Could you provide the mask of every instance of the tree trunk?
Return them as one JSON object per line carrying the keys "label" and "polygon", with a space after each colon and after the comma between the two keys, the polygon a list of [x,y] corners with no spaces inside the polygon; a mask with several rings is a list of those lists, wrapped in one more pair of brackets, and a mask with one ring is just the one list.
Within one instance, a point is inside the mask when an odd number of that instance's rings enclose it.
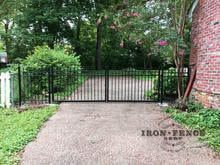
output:
{"label": "tree trunk", "polygon": [[78,56],[80,53],[80,39],[81,25],[81,20],[80,13],[77,20],[77,24],[76,39],[76,45],[75,49]]}
{"label": "tree trunk", "polygon": [[101,52],[101,48],[102,34],[102,26],[100,23],[97,27],[97,36],[96,49],[95,62],[95,66],[96,70],[102,69],[101,68],[101,58],[100,60]]}
{"label": "tree trunk", "polygon": [[173,54],[175,63],[177,70],[177,88],[178,98],[181,98],[184,94],[184,75],[183,71],[184,63],[183,56],[178,56],[179,48],[177,45],[174,45],[172,46],[173,50]]}
{"label": "tree trunk", "polygon": [[184,77],[183,72],[183,67],[179,66],[178,65],[177,71],[178,69],[178,82],[177,80],[178,84],[177,82],[178,88],[178,98],[181,98],[184,94],[184,88],[183,83],[184,79],[183,75]]}
{"label": "tree trunk", "polygon": [[7,20],[5,24],[4,23],[5,30],[5,34],[4,38],[5,42],[5,46],[7,55],[8,57],[10,53],[9,49],[10,50],[9,46],[10,48],[10,45],[8,35],[9,26],[9,22]]}
{"label": "tree trunk", "polygon": [[[175,31],[180,37],[181,35],[182,40],[184,40],[184,31],[186,23],[186,17],[188,12],[187,7],[187,0],[183,0],[179,3],[181,3],[181,7],[179,17],[178,16],[176,10],[177,10],[176,6],[170,6],[170,9],[172,17],[174,22]],[[180,49],[178,45],[174,45],[172,46],[174,59],[177,70],[177,76],[178,74],[177,81],[177,87],[178,97],[181,98],[184,94],[184,74],[183,70],[184,66],[184,60],[183,55],[181,56],[178,55],[178,53]]]}

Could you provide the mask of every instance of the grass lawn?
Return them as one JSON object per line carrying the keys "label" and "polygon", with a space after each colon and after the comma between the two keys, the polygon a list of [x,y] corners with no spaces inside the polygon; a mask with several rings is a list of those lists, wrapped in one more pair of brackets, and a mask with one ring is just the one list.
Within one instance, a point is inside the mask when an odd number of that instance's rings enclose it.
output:
{"label": "grass lawn", "polygon": [[48,107],[40,109],[26,111],[19,113],[18,111],[10,109],[0,109],[0,164],[5,165],[17,164],[18,159],[16,158],[16,154],[23,149],[25,145],[29,142],[34,140],[40,128],[49,117],[53,115],[58,106],[48,106]]}
{"label": "grass lawn", "polygon": [[209,108],[205,108],[201,106],[191,104],[190,106],[189,104],[187,111],[189,112],[182,112],[178,110],[175,108],[170,107],[163,110],[167,113],[171,114],[171,117],[177,122],[189,129],[194,130],[200,130],[204,132],[206,136],[202,136],[197,139],[205,143],[220,155],[220,110],[213,109]]}

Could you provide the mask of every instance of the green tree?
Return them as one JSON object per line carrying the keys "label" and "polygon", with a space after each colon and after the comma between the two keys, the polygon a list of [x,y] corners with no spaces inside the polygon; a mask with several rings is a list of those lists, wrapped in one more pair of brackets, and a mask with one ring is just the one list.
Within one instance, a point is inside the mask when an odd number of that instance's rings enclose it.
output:
{"label": "green tree", "polygon": [[20,57],[24,57],[28,55],[28,51],[32,51],[35,46],[46,44],[51,48],[58,43],[62,45],[71,44],[77,55],[82,55],[81,51],[83,43],[81,41],[81,33],[82,25],[85,25],[90,22],[89,18],[89,14],[92,10],[92,2],[87,2],[80,0],[75,1],[63,0],[47,0],[43,1],[39,0],[22,0],[21,5],[19,9],[19,13],[16,18],[17,27],[14,32],[15,37],[14,48],[15,46],[14,54],[19,54]]}
{"label": "green tree", "polygon": [[91,13],[92,17],[96,19],[95,20],[97,24],[97,28],[96,45],[95,62],[95,67],[96,69],[100,69],[101,67],[101,51],[102,43],[103,33],[103,29],[105,22],[106,17],[105,13],[108,13],[111,7],[116,4],[120,2],[122,2],[122,0],[104,0],[94,0],[94,8]]}
{"label": "green tree", "polygon": [[133,40],[137,45],[141,45],[146,46],[146,42],[151,42],[152,52],[146,47],[149,51],[150,55],[151,53],[160,57],[163,63],[169,63],[171,58],[173,59],[178,71],[178,96],[181,97],[184,93],[183,81],[184,81],[182,77],[183,73],[184,61],[184,55],[185,51],[188,47],[187,43],[189,32],[186,28],[190,22],[187,20],[188,12],[192,4],[193,0],[169,0],[165,1],[161,0],[150,1],[146,2],[141,0],[134,1],[126,1],[112,8],[113,9],[112,13],[115,20],[114,25],[116,29],[122,35],[121,44],[122,48],[127,40]]}
{"label": "green tree", "polygon": [[27,36],[32,38],[32,42],[36,45],[41,45],[45,43],[47,43],[52,49],[54,46],[54,44],[62,42],[65,37],[72,37],[71,34],[71,28],[70,21],[71,23],[73,16],[74,18],[76,14],[74,11],[74,4],[64,0],[46,0],[42,1],[38,0],[30,0],[26,2],[25,3],[23,9],[22,7],[20,13],[17,18],[17,22],[20,29],[21,27],[24,31],[23,35],[27,35]]}
{"label": "green tree", "polygon": [[3,41],[5,50],[9,57],[10,57],[11,51],[10,52],[12,39],[11,33],[14,26],[14,17],[17,12],[17,8],[19,7],[19,2],[17,1],[4,0],[0,0],[0,38]]}

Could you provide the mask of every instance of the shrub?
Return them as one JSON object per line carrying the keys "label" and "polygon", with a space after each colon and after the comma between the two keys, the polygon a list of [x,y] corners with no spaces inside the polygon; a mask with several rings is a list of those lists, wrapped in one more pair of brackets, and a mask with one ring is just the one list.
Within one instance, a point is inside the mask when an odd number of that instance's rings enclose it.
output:
{"label": "shrub", "polygon": [[186,111],[189,112],[195,112],[197,111],[200,112],[198,111],[204,109],[204,105],[203,107],[202,103],[198,102],[187,102],[186,104],[187,108]]}
{"label": "shrub", "polygon": [[[159,79],[159,76],[155,76],[152,80],[154,88],[145,92],[145,97],[148,98],[154,98],[158,97],[159,94],[158,94],[158,88],[162,88],[162,84],[163,86],[163,98],[168,100],[171,99],[171,100],[176,98],[177,96],[177,85],[178,75],[176,71],[176,69],[171,67],[167,70],[163,70],[163,78],[161,74]],[[182,84],[184,87],[184,89],[187,83],[187,76],[185,76],[184,78],[183,76],[184,82],[184,84]],[[161,92],[161,89],[159,89],[160,90],[159,92]]]}
{"label": "shrub", "polygon": [[145,91],[144,96],[144,97],[149,99],[158,100],[159,95],[158,91],[159,83],[158,85],[159,81],[158,83],[158,77],[155,77],[151,78],[151,80],[153,84],[153,88],[149,90]]}
{"label": "shrub", "polygon": [[[33,54],[28,56],[24,61],[22,64],[24,71],[22,77],[23,75],[23,84],[26,84],[25,88],[26,92],[25,96],[24,97],[28,95],[35,95],[44,94],[48,93],[48,88],[49,84],[48,83],[48,74],[53,74],[53,86],[54,92],[59,92],[65,90],[65,87],[69,84],[67,83],[71,83],[73,84],[77,82],[79,77],[74,74],[77,71],[81,69],[79,58],[73,53],[68,49],[61,48],[57,46],[53,49],[51,49],[47,46],[46,45],[44,46],[37,46],[35,49]],[[52,73],[52,69],[53,67],[53,71]]]}
{"label": "shrub", "polygon": [[174,96],[178,93],[176,92],[177,90],[177,76],[176,69],[174,68],[169,68],[169,69],[164,71],[163,86],[164,91],[164,95],[165,97],[168,96]]}
{"label": "shrub", "polygon": [[75,70],[79,70],[81,68],[80,65],[79,57],[76,56],[75,53],[73,53],[67,50],[68,49],[60,48],[59,46],[55,46],[55,48],[54,49],[50,49],[49,47],[45,45],[46,46],[39,46],[35,47],[34,53],[26,58],[22,64],[23,64],[25,70],[45,71],[46,71],[50,68],[53,67],[57,69],[67,68]]}

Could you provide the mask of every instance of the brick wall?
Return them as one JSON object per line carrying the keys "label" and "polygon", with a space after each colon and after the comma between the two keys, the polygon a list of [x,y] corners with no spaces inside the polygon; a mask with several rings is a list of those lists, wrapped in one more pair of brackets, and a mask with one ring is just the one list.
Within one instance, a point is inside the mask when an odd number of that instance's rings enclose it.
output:
{"label": "brick wall", "polygon": [[201,102],[205,105],[220,109],[220,0],[200,0],[197,6],[194,11],[193,15],[193,19],[191,33],[191,46],[190,65],[194,65],[197,64],[197,72],[196,79],[193,86],[192,94],[197,100]]}

